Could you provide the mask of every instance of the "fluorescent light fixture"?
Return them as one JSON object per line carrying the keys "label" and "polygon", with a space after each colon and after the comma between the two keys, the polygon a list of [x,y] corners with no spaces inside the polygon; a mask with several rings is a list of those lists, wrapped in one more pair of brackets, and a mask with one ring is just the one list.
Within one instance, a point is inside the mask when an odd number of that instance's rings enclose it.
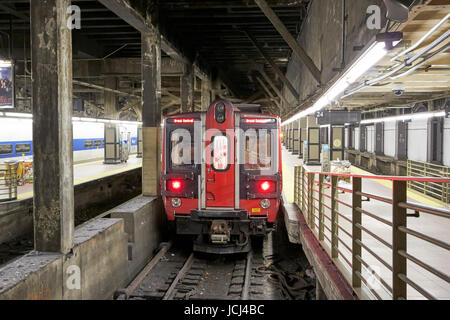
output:
{"label": "fluorescent light fixture", "polygon": [[21,118],[27,118],[31,119],[32,118],[32,114],[26,113],[15,113],[9,112],[5,112],[2,114],[6,117]]}
{"label": "fluorescent light fixture", "polygon": [[423,120],[428,119],[434,117],[445,117],[446,114],[445,111],[440,111],[436,112],[431,112],[421,113],[409,114],[397,116],[387,117],[383,118],[371,119],[364,120],[359,123],[363,124],[378,123],[382,122],[395,121],[420,120],[423,119]]}
{"label": "fluorescent light fixture", "polygon": [[0,60],[0,67],[11,67],[12,65],[12,61],[10,60]]}
{"label": "fluorescent light fixture", "polygon": [[[326,92],[321,98],[315,102],[313,106],[299,113],[282,123],[282,126],[289,124],[301,118],[319,111],[337,99],[349,86],[355,82],[382,59],[387,55],[388,51],[384,42],[380,42],[374,41],[364,52],[348,69]],[[392,44],[395,46],[401,41],[396,41]]]}

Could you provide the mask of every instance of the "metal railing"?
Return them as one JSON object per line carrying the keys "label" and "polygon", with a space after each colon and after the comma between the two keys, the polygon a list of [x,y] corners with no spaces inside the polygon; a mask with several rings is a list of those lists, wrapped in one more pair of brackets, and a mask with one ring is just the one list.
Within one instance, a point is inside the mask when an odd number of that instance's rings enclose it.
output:
{"label": "metal railing", "polygon": [[[450,179],[446,178],[391,177],[379,176],[350,175],[310,172],[303,166],[295,167],[295,202],[301,210],[309,227],[359,297],[363,299],[408,299],[407,288],[411,287],[423,297],[430,299],[436,298],[417,283],[413,276],[408,276],[408,270],[413,271],[411,264],[423,269],[435,276],[436,281],[450,282],[450,276],[438,268],[448,269],[449,261],[439,267],[429,264],[408,249],[409,243],[415,240],[413,249],[433,247],[428,253],[432,255],[437,247],[447,255],[450,248],[450,244],[427,234],[411,229],[407,222],[411,217],[429,219],[433,217],[433,221],[446,231],[442,236],[447,237],[450,231],[445,225],[450,217],[450,210],[432,207],[410,202],[407,196],[407,186],[408,182],[438,183],[449,184]],[[363,192],[363,183],[372,184],[374,180],[392,181],[391,197]],[[350,183],[340,181],[350,178]],[[409,223],[420,228],[421,224]],[[422,240],[424,244],[416,245]]]}
{"label": "metal railing", "polygon": [[[433,177],[450,178],[450,167],[439,165],[423,162],[408,160],[407,163],[407,175],[411,177]],[[450,193],[449,184],[433,182],[413,181],[408,181],[408,188],[414,190],[423,194],[439,200],[446,204],[450,204]]]}
{"label": "metal railing", "polygon": [[0,166],[0,202],[15,200],[17,199],[17,176],[16,171],[15,164],[3,163]]}

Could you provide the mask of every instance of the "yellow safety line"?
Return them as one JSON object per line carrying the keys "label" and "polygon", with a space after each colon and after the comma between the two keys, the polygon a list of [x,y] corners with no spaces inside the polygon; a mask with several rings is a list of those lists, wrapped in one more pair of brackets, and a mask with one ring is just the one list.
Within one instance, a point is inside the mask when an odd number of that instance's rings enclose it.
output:
{"label": "yellow safety line", "polygon": [[[130,171],[138,168],[143,166],[140,164],[136,164],[138,165],[128,166],[120,169],[109,171],[99,174],[85,178],[75,180],[74,185],[78,185],[84,183],[95,180],[105,177],[121,173],[126,171]],[[18,199],[21,200],[33,197],[33,192],[31,191],[32,192],[23,193],[18,195]]]}
{"label": "yellow safety line", "polygon": [[75,185],[81,184],[87,182],[95,180],[108,176],[113,175],[138,168],[142,166],[143,165],[140,164],[132,166],[127,166],[127,167],[115,170],[109,171],[96,175],[81,179],[75,180]]}
{"label": "yellow safety line", "polygon": [[[421,194],[413,190],[408,189],[408,197],[409,197],[418,202],[429,206],[440,207],[447,207],[447,205],[442,202],[438,200],[432,199]],[[375,174],[373,174],[362,169],[352,166],[351,169],[352,172],[357,174],[375,176]],[[376,182],[390,189],[392,189],[392,182],[385,180],[373,180]]]}
{"label": "yellow safety line", "polygon": [[98,163],[101,163],[105,160],[95,160],[97,161],[86,162],[75,164],[74,163],[74,168],[77,167],[83,166],[90,165]]}

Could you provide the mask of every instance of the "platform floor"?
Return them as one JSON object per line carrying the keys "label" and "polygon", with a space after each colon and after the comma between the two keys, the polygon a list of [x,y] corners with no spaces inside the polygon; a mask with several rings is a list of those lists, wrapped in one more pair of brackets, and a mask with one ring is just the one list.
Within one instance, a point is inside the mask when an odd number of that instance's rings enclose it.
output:
{"label": "platform floor", "polygon": [[[407,240],[408,253],[448,275],[450,270],[450,253],[446,250],[414,237],[408,235]],[[408,271],[407,276],[437,299],[450,299],[450,284],[430,273],[412,262],[408,261]],[[447,219],[421,213],[419,218],[408,218],[408,228],[436,238],[447,243],[450,243],[450,223]],[[294,201],[294,167],[302,164],[302,160],[293,155],[283,148],[283,174],[284,180],[283,187],[287,201],[291,203]],[[363,226],[389,243],[392,243],[392,228],[370,217],[363,215]],[[390,265],[392,265],[392,253],[389,248],[368,234],[363,232],[363,243],[368,246],[378,255]],[[363,180],[363,192],[389,197],[393,196],[389,181]],[[363,258],[371,267],[388,285],[392,287],[392,274],[387,268],[363,249]],[[363,209],[392,222],[391,205],[373,200],[369,202],[363,202]],[[425,197],[412,191],[408,191],[408,201],[442,207],[448,207],[440,202]],[[408,299],[426,299],[418,292],[408,285]],[[352,233],[352,225],[343,219],[340,219],[339,223],[347,233]],[[339,243],[339,249],[347,260],[351,261],[351,254],[342,243]],[[341,231],[338,235],[350,249],[352,245],[350,237]],[[350,208],[340,205],[339,212],[351,219],[352,213]],[[351,203],[351,194],[339,194],[339,199],[347,203]],[[374,175],[358,168],[352,166],[352,172],[357,174]],[[339,259],[340,266],[350,271],[350,268],[340,254]],[[384,299],[389,299],[388,293],[381,289],[375,291]],[[330,228],[332,223],[326,218],[324,223]],[[312,171],[320,171],[320,167],[311,167]],[[369,274],[366,270],[362,275],[367,279]],[[325,203],[330,206],[329,199],[325,198]],[[325,234],[330,237],[329,231],[325,230]],[[329,211],[325,209],[325,214],[329,216]],[[329,247],[329,242],[325,239],[325,244]],[[370,282],[376,285],[377,279]],[[351,185],[345,187],[351,189]]]}
{"label": "platform floor", "polygon": [[[104,164],[102,159],[94,160],[77,164],[74,165],[74,183],[75,185],[117,174],[138,168],[142,166],[142,159],[135,156],[137,155],[131,155],[127,163],[115,164]],[[29,198],[33,197],[33,184],[26,184],[26,185],[18,187],[18,199],[20,200]]]}

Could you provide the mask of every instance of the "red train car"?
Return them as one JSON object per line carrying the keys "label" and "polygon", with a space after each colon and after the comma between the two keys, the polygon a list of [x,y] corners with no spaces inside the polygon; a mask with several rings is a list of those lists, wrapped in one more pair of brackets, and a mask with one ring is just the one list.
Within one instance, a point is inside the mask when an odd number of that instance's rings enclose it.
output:
{"label": "red train car", "polygon": [[168,220],[174,224],[177,234],[194,236],[194,250],[215,253],[227,253],[246,252],[250,250],[250,239],[254,236],[262,237],[274,228],[280,204],[282,188],[282,177],[280,127],[280,117],[246,112],[229,102],[220,100],[213,103],[206,112],[183,114],[164,118],[161,187],[165,210]]}

